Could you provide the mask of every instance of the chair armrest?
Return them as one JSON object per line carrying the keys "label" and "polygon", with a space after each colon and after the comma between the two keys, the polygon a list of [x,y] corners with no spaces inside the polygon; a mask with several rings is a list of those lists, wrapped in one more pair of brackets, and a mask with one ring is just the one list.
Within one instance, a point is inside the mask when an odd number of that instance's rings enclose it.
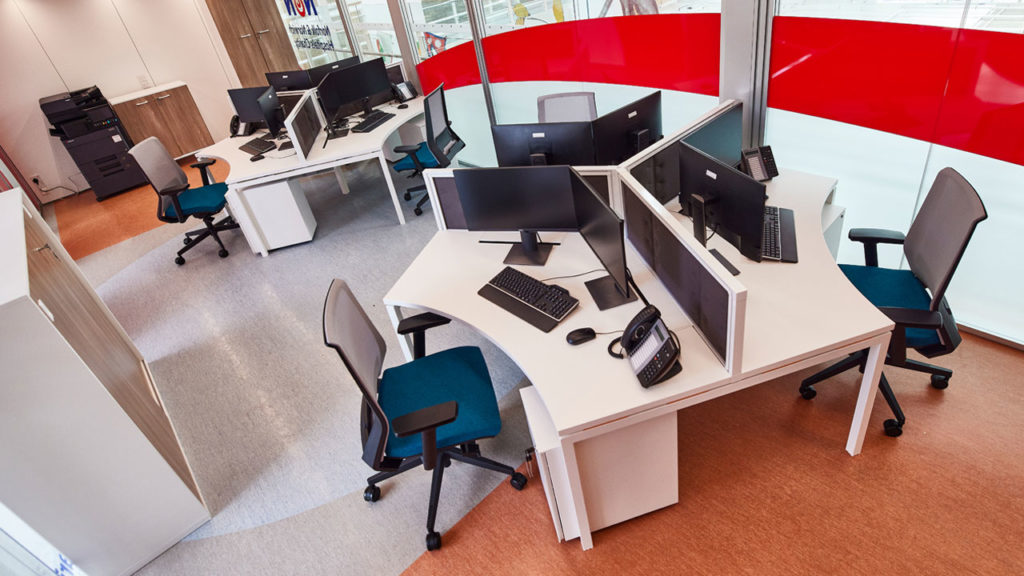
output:
{"label": "chair armrest", "polygon": [[214,183],[213,178],[208,169],[211,165],[215,163],[217,159],[205,159],[189,165],[192,168],[199,168],[204,187]]}
{"label": "chair armrest", "polygon": [[392,428],[397,437],[404,437],[417,433],[421,433],[422,448],[421,452],[423,465],[426,470],[432,470],[438,462],[436,431],[437,427],[454,421],[458,414],[458,405],[456,401],[449,401],[444,403],[430,406],[395,418],[391,421]]}
{"label": "chair armrest", "polygon": [[887,316],[899,326],[914,328],[928,328],[937,329],[941,327],[942,323],[942,317],[940,313],[936,311],[891,307],[879,307],[879,310]]}
{"label": "chair armrest", "polygon": [[878,244],[904,244],[905,236],[902,232],[882,229],[860,228],[855,228],[850,230],[848,235],[849,239],[853,241],[862,242],[864,246],[865,264],[872,267],[878,267],[877,248]]}
{"label": "chair armrest", "polygon": [[403,146],[398,146],[394,148],[395,153],[413,154],[419,149],[419,145],[401,145]]}
{"label": "chair armrest", "polygon": [[187,183],[182,185],[169,188],[162,190],[157,190],[158,194],[164,196],[171,196],[175,197],[184,191],[190,188],[190,185]]}
{"label": "chair armrest", "polygon": [[404,437],[434,429],[455,420],[458,413],[458,404],[455,400],[430,406],[395,418],[391,421],[392,428],[397,437]]}
{"label": "chair armrest", "polygon": [[396,330],[399,335],[413,334],[413,351],[414,359],[422,358],[426,355],[425,348],[425,330],[450,323],[450,319],[433,313],[428,312],[404,319],[400,322]]}
{"label": "chair armrest", "polygon": [[436,327],[450,323],[450,319],[431,312],[427,312],[403,319],[398,325],[397,329],[397,333],[401,335],[418,332],[422,332],[428,329]]}

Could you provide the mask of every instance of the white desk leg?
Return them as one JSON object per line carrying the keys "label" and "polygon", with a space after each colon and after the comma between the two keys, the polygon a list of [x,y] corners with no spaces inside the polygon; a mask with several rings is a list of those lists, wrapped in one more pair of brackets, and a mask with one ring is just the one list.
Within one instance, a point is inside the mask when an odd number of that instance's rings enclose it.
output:
{"label": "white desk leg", "polygon": [[386,182],[390,192],[400,224],[404,226],[406,222],[402,210],[401,203],[398,197],[391,177],[389,168],[382,151],[378,155],[378,159],[381,167],[383,176]]}
{"label": "white desk leg", "polygon": [[348,195],[350,191],[344,172],[344,167],[341,165],[334,167],[334,172],[340,188],[343,195]]}
{"label": "white desk leg", "polygon": [[846,447],[847,452],[852,456],[858,455],[861,451],[875,397],[882,372],[886,352],[891,334],[887,333],[878,337],[873,345],[869,348],[869,352],[861,382],[854,415]]}
{"label": "white desk leg", "polygon": [[561,438],[563,456],[567,474],[567,479],[570,489],[580,535],[580,542],[584,551],[593,548],[593,543],[589,520],[583,494],[579,467],[576,456],[575,446],[571,439]]}
{"label": "white desk leg", "polygon": [[228,190],[225,196],[232,216],[238,224],[252,251],[264,257],[268,256],[268,248],[247,203],[244,195],[245,191],[232,188]]}
{"label": "white desk leg", "polygon": [[414,358],[413,352],[412,335],[401,335],[397,334],[397,329],[399,324],[404,317],[401,308],[397,306],[386,305],[386,308],[396,333],[400,347],[407,362],[411,362]]}

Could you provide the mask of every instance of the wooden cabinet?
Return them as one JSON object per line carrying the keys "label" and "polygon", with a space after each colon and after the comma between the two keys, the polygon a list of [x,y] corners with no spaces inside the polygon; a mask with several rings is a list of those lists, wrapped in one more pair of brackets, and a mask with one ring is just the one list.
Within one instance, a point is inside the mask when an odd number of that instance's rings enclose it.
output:
{"label": "wooden cabinet", "polygon": [[297,70],[299,65],[276,6],[273,2],[261,0],[207,0],[207,4],[235,70],[243,87],[267,86],[265,72]]}
{"label": "wooden cabinet", "polygon": [[172,156],[176,158],[187,155],[213,143],[210,133],[186,85],[179,83],[173,83],[110,100],[118,117],[134,143],[138,143],[151,136],[159,138]]}
{"label": "wooden cabinet", "polygon": [[0,193],[0,326],[0,364],[3,368],[0,400],[0,501],[85,571],[92,574],[127,574],[135,571],[210,518],[144,359],[20,189]]}

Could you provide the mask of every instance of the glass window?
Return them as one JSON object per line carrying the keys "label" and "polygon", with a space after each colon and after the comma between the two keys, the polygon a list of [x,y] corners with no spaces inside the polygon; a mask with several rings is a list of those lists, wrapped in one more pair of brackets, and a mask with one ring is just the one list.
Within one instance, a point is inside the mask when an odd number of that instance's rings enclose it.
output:
{"label": "glass window", "polygon": [[416,57],[421,61],[460,44],[472,41],[472,30],[470,25],[466,0],[403,0],[404,8],[410,32],[415,44]]}
{"label": "glass window", "polygon": [[358,43],[364,59],[371,59],[379,56],[384,58],[386,65],[401,59],[399,47],[386,0],[358,0],[348,2],[347,5],[353,28],[353,33]]}
{"label": "glass window", "polygon": [[333,1],[307,2],[300,0],[288,0],[281,2],[275,2],[298,61],[301,68],[307,69],[352,56],[353,52],[347,38],[338,5]]}

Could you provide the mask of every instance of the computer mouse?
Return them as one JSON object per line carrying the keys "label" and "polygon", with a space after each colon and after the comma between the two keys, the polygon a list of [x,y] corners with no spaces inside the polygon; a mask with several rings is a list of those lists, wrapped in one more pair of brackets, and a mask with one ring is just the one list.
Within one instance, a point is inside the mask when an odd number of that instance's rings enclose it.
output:
{"label": "computer mouse", "polygon": [[404,109],[408,108],[408,104],[402,103],[397,106],[398,109]]}
{"label": "computer mouse", "polygon": [[264,159],[264,155],[260,154],[255,154],[257,155],[252,155],[249,160],[253,162],[258,161]]}
{"label": "computer mouse", "polygon": [[566,340],[570,345],[578,345],[589,341],[597,337],[595,332],[592,328],[586,327],[573,330],[567,335]]}

